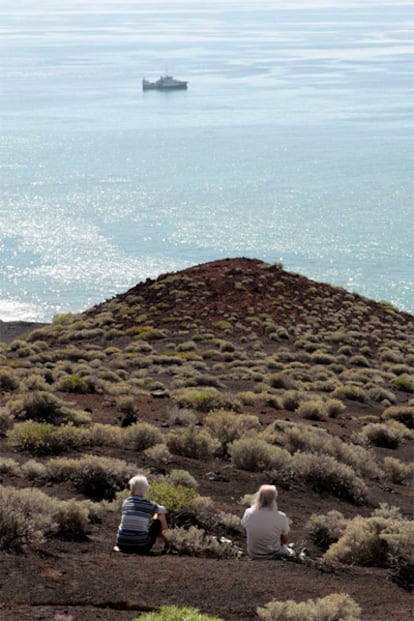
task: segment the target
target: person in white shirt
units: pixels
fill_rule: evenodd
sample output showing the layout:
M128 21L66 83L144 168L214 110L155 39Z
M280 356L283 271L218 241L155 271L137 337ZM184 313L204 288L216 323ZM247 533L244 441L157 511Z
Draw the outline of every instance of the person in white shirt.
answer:
M246 532L247 538L247 552L252 559L263 559L286 558L292 560L296 560L296 553L288 545L289 524L286 514L278 510L277 505L277 490L275 485L262 485L256 494L250 508L246 509L241 522Z

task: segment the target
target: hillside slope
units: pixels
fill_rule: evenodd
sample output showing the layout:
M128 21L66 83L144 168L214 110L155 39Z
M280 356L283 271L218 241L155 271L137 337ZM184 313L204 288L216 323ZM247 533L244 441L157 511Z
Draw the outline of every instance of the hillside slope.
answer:
M408 619L412 610L411 573L396 575L383 540L380 560L369 555L364 560L327 562L309 527L308 519L335 510L349 523L356 518L383 522L404 535L413 513L412 467L414 415L414 317L339 288L319 283L258 260L237 258L203 264L145 282L78 315L58 316L53 323L2 345L0 381L0 490L43 492L58 502L87 500L88 524L76 537L72 527L47 532L23 546L4 542L5 519L0 520L0 620L52 618L59 613L84 621L132 619L140 612L166 603L195 606L229 621L257 619L256 608L274 598L304 600L336 592L348 592L362 607L362 620ZM144 468L152 482L169 481L174 472L183 470L197 481L197 496L211 499L201 508L187 507L185 516L171 508L172 525L194 523L208 534L228 537L244 551L244 536L236 521L246 508L246 497L263 482L274 482L279 488L280 507L290 517L292 540L308 545L314 564L257 563L246 558L209 558L208 550L190 554L154 555L138 559L112 552L119 515L119 501L113 497L123 489L129 476ZM89 485L80 485L84 472L99 462L106 464Z

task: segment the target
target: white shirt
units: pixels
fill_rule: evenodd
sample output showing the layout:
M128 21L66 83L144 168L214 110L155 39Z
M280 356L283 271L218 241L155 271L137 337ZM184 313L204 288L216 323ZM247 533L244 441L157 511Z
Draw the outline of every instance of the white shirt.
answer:
M242 524L247 533L247 550L249 555L253 558L264 558L279 552L283 554L284 550L280 540L282 534L286 536L289 532L289 526L286 514L278 510L260 509L255 509L251 507L246 510L242 519Z

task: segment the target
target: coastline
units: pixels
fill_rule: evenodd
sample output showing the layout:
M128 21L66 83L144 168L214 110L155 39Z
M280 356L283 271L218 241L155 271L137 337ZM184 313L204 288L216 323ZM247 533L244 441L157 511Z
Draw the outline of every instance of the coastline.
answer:
M26 321L4 321L0 320L0 343L4 343L8 344L18 337L28 333L38 328L48 325L47 323L43 323Z

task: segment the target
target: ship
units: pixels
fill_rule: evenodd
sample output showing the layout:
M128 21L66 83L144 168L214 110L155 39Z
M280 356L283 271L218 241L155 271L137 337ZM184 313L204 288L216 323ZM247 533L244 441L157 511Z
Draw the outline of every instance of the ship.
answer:
M167 74L161 76L158 80L152 82L143 78L142 85L143 90L161 90L166 91L187 89L188 82L186 81L178 80Z

